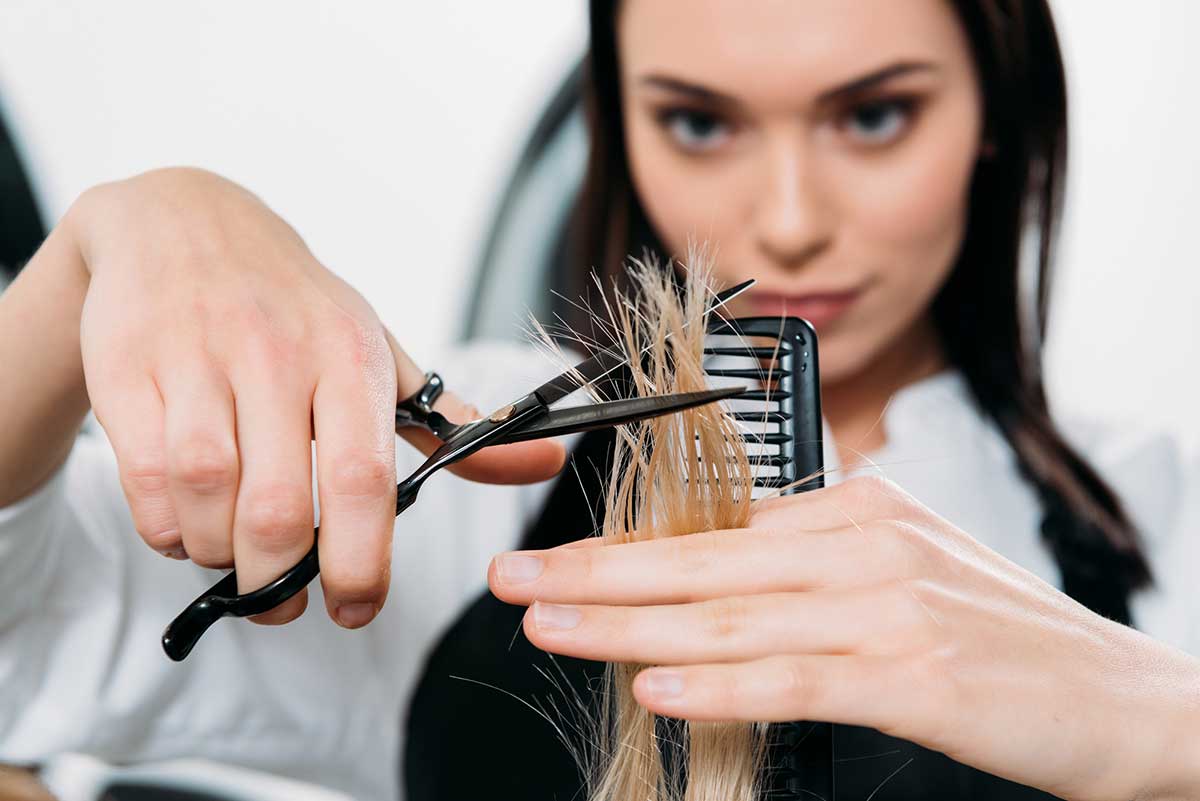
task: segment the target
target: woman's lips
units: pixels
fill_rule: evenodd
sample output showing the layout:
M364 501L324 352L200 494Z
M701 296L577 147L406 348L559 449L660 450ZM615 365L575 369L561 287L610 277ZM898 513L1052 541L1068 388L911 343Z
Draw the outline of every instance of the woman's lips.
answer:
M863 292L859 289L845 291L787 295L771 293L754 293L752 299L757 314L765 316L791 316L805 318L819 331L830 324L847 311Z

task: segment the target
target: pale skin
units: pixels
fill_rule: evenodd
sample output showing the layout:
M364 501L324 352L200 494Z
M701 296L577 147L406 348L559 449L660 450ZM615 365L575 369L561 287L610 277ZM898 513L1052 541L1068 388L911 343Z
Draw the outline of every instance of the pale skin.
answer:
M657 713L695 719L822 719L869 725L946 752L959 760L1075 799L1200 797L1200 665L1187 655L1092 614L882 481L859 481L761 506L746 531L695 534L664 542L609 546L587 541L544 552L507 555L493 563L488 582L503 600L533 605L525 629L532 642L553 652L661 665L636 680L637 699ZM296 233L241 187L199 170L164 170L91 190L76 203L0 303L0 365L23 380L0 398L0 506L29 494L61 463L89 406L113 442L137 532L157 551L212 566L237 565L243 591L261 585L295 562L312 544L309 445L315 436L322 521L322 583L329 615L350 628L368 623L386 599L395 487L391 407L418 386L422 376L358 294L312 257ZM663 240L680 252L691 235L716 242L723 278L757 277L763 289L783 295L854 289L856 302L821 330L825 401L837 440L869 452L887 435L876 423L891 392L944 366L926 314L960 244L970 170L988 152L970 55L952 14L939 0L760 2L737 0L626 0L619 25L634 181ZM458 469L482 481L525 481L551 476L562 466L563 451L552 443L527 443L479 453ZM663 75L727 98L728 132L661 120L664 106L681 104L680 86L646 79ZM898 64L922 65L871 83L867 99L916 98L911 114L887 106L865 115L837 91ZM304 611L300 595L259 621L285 623ZM455 420L476 416L464 402L447 396L439 407Z
M89 190L77 201L0 301L0 364L23 381L6 383L0 402L0 506L13 503L40 485L63 460L89 406L112 442L134 525L148 545L168 557L187 558L207 567L237 567L242 592L262 586L296 562L313 545L312 443L315 439L321 521L321 581L328 613L343 626L354 629L369 622L383 605L388 588L396 486L393 421L395 402L421 386L423 374L395 343L364 299L314 258L297 234L249 192L209 172L171 168ZM565 454L556 442L533 442L482 451L454 469L468 478L505 484L543 479L559 471ZM256 619L256 623L287 623L305 611L305 592ZM479 413L449 392L438 406L452 420L474 419ZM432 436L406 431L411 443L428 452L437 445Z
M825 720L872 727L946 753L962 762L1070 799L1200 798L1200 661L1090 611L974 540L882 479L855 479L829 489L760 504L747 530L702 533L651 542L607 545L591 539L547 551L504 554L492 562L488 584L504 601L531 606L523 627L530 641L546 651L604 661L650 663L633 684L638 701L656 713L695 720ZM678 253L692 237L716 242L719 274L729 281L758 278L760 296L742 307L762 312L786 298L854 289L856 298L841 314L820 325L824 407L846 463L887 441L879 420L892 392L944 367L928 310L962 243L971 170L989 153L972 53L950 6L940 0L760 2L733 0L625 0L617 18L626 143L635 187L660 238Z

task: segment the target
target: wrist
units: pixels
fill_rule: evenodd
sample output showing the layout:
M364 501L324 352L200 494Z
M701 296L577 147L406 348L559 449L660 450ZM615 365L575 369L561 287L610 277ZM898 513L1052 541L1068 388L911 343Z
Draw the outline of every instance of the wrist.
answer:
M1144 677L1150 687L1161 683L1162 688L1151 691L1159 699L1162 712L1157 719L1149 718L1142 730L1149 732L1156 728L1161 747L1158 761L1148 773L1143 790L1137 797L1138 801L1181 801L1185 799L1200 799L1200 660L1164 646L1175 657L1161 675ZM1169 676L1167 682L1158 680Z
M127 257L131 243L165 243L169 246L186 246L193 235L212 219L203 212L213 209L238 191L252 197L242 189L215 173L193 167L164 167L106 183L99 183L80 194L59 224L59 229L73 241L89 277L104 266L107 253L121 253ZM121 258L113 264L124 264L129 259Z
M89 282L93 274L95 232L105 208L111 213L118 201L116 194L117 183L107 183L94 186L84 191L71 205L51 235L61 237L64 248L69 249L74 256L71 260L76 270L80 272L85 282Z
M8 374L17 377L10 392L0 394L0 418L7 422L0 436L0 507L16 501L40 485L68 454L73 438L89 407L80 346L80 321L89 280L77 247L66 225L56 227L0 301L0 360Z

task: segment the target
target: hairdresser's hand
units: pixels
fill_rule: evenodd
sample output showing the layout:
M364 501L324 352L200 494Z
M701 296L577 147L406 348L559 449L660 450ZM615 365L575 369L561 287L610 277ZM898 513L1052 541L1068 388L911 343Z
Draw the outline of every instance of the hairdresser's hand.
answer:
M321 520L321 578L329 613L344 626L357 627L374 618L388 591L395 497L394 406L422 384L422 374L387 333L366 300L316 260L297 234L249 192L213 174L173 168L98 187L84 194L65 218L89 276L79 331L89 399L117 454L121 479L138 532L154 550L211 567L237 566L240 592L259 588L296 563L312 546L314 513L310 443L315 439ZM532 442L480 453L456 467L461 476L489 481L529 481L553 475L564 459L559 445ZM300 615L307 601L303 593L258 618L259 622L284 623ZM447 393L438 406L450 419L465 420L478 414ZM437 445L432 436L405 432L427 452Z
M1070 799L1197 798L1200 758L1200 662L1090 611L980 544L883 480L857 479L823 490L759 504L750 528L619 545L580 543L548 551L507 554L494 560L488 579L494 594L511 603L533 604L523 626L530 642L548 651L597 660L665 666L643 671L633 685L637 700L655 713L695 720L824 720L871 727L945 753L960 761Z

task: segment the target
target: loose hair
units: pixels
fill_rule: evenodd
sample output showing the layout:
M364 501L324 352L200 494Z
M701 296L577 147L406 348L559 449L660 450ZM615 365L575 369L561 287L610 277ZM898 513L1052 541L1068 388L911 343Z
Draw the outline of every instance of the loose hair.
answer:
M601 534L610 542L619 543L746 527L750 521L753 475L742 432L719 404L711 404L618 428L606 490ZM583 758L589 801L757 801L767 726L748 723L685 723L657 718L635 700L630 686L643 664L608 664L593 731L594 753ZM605 303L609 319L600 319L617 351L628 356L630 368L621 383L623 396L648 396L699 391L708 388L703 364L706 309L712 297L709 263L700 252L692 252L679 279L652 260L631 263L629 270L632 292Z
M1131 521L1111 488L1076 450L1067 443L1050 418L1041 370L1041 346L1048 319L1054 245L1062 206L1067 137L1067 108L1064 70L1052 16L1046 0L951 0L951 5L969 39L984 98L985 136L995 154L980 160L972 179L965 239L952 271L932 304L932 318L949 363L962 374L981 413L993 422L1012 448L1020 472L1035 491L1043 509L1042 534L1062 571L1064 592L1102 615L1129 623L1128 593L1151 582L1150 570ZM610 280L620 280L626 255L647 250L669 256L652 228L633 187L624 141L616 33L619 0L590 0L590 49L585 66L584 97L590 140L589 162L572 221L568 265L590 265ZM582 270L570 269L557 273L554 286L562 297L579 297L585 279ZM589 322L565 306L557 311L573 326L586 331ZM1024 249L1035 255L1023 272Z

